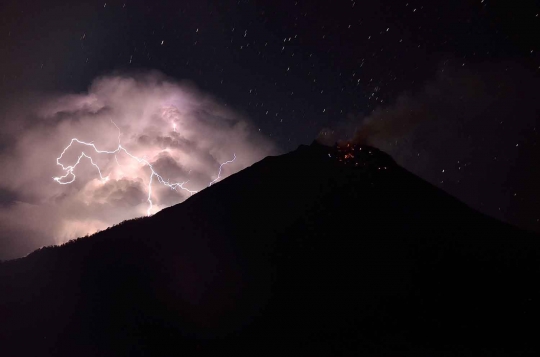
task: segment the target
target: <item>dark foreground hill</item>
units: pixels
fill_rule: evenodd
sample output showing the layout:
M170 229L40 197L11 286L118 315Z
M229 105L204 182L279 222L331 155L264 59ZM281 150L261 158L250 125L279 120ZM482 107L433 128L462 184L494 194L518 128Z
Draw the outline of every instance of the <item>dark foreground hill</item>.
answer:
M540 293L540 238L480 214L396 165L390 157L370 147L330 148L314 144L279 157L269 157L247 169L150 218L129 221L88 238L80 239L64 246L41 249L24 258L0 264L0 355L5 356L172 356L218 354L285 355L438 356L498 356L539 355Z

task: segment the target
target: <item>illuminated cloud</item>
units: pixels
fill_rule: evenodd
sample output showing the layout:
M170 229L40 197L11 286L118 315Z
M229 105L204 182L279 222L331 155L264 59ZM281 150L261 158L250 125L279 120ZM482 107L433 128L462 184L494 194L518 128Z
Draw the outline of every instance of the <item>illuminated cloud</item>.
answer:
M97 79L85 94L65 95L41 100L9 112L9 116L2 118L5 136L8 132L12 139L8 146L0 150L0 163L3 167L0 188L0 225L5 228L0 237L0 260L23 255L43 245L56 244L103 229L124 220L145 215L148 209L148 186L152 172L147 163L167 182L186 182L185 187L191 191L200 191L216 179L221 164L230 160L236 155L236 159L222 167L221 178L226 177L275 152L274 146L251 127L248 120L211 97L196 90L193 86L172 81L156 72L141 76L109 76ZM160 184L154 175L152 186L152 213L181 202L190 196L189 191L172 189ZM101 180L97 169L86 156L73 171L76 177L70 185L58 184L74 179L69 175L57 182L52 179L68 174L55 161L74 138L93 145L100 150L115 151L120 143L125 150L114 154L96 153L92 147L75 142L65 152L60 161L64 167L74 165L83 151L99 167L105 180Z

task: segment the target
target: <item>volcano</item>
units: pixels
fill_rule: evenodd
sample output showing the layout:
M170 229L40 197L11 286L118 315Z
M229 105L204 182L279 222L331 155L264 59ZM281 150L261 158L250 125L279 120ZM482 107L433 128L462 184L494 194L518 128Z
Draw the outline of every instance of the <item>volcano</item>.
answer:
M441 356L496 356L539 355L538 339L540 315L540 237L481 214L397 165L390 156L370 146L339 145L329 147L314 143L281 156L267 158L176 205L147 218L127 221L89 237L81 238L58 247L42 248L23 258L0 263L0 345L3 356L165 356L221 354L284 355Z

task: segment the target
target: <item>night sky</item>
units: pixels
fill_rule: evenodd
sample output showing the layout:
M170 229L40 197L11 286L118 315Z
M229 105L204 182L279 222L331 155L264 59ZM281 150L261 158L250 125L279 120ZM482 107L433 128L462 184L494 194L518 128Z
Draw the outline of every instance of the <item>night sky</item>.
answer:
M19 256L51 241L50 234L58 234L62 228L24 230L20 225L7 225L12 214L26 215L20 205L56 205L67 193L61 185L53 195L25 191L30 186L40 186L40 179L50 184L51 174L34 169L35 165L16 165L24 158L47 163L55 170L55 160L70 138L54 135L70 121L80 123L80 109L57 109L45 124L42 108L64 96L87 93L97 78L110 78L112 85L118 77L162 76L191 89L200 104L209 98L247 123L252 134L236 155L249 158L236 171L269 154L283 153L312 142L322 131L327 140L352 139L379 147L393 156L399 164L482 212L526 229L540 232L540 179L538 138L540 109L540 3L531 1L339 1L101 1L72 2L50 1L3 1L0 10L0 123L4 129L0 135L0 161L5 169L0 174L0 224L5 227L0 235L0 258ZM44 151L32 143L39 133L49 141L57 140L59 145ZM231 143L223 146L224 156L215 159L219 164L232 154ZM18 181L31 166L35 178L22 184ZM219 139L212 131L222 127L210 126L198 131ZM148 81L143 80L136 86L144 93ZM128 195L131 182L117 189ZM39 221L40 214L37 208L31 217ZM141 197L126 205L145 203ZM212 156L218 146L206 152Z

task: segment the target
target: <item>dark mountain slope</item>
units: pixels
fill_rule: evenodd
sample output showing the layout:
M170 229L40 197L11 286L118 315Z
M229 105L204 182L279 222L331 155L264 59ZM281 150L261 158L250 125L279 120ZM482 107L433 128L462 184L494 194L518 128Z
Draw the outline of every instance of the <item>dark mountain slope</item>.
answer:
M224 353L270 355L287 353L316 355L433 356L538 355L540 244L537 236L516 229L474 211L396 165L388 155L369 147L328 148L314 143L282 156L267 158L249 168L152 217L125 222L104 232L58 247L41 249L22 259L0 264L0 339L5 355L158 356Z

